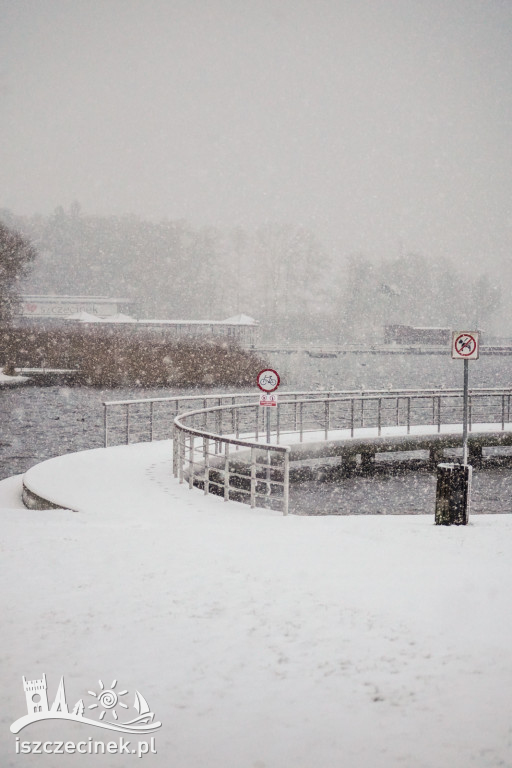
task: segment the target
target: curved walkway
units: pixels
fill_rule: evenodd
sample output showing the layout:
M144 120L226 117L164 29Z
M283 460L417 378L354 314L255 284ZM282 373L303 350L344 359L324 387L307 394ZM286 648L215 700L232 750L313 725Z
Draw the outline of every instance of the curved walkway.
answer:
M165 500L159 496L175 487L176 482L172 477L172 440L92 450L74 454L68 454L48 460L33 467L23 475L23 500L28 508L39 509L63 508L78 510L111 500L133 502L135 489L144 488L139 504L146 500L157 503ZM332 430L326 442L321 431L305 433L300 443L298 434L281 434L281 442L291 446L291 460L363 453L372 455L376 452L428 449L440 451L446 448L460 445L462 425L443 425L440 431L433 425L411 427L409 434L405 427L383 427L379 436L377 428L357 428L352 436L349 430ZM468 438L472 448L512 444L512 425L507 425L504 431L497 424L475 424ZM147 480L157 462L167 462L155 486L134 484L134 480Z
M35 499L42 500L48 507L65 508L75 511L92 510L110 505L114 510L125 504L151 504L160 505L164 503L174 483L169 460L172 455L172 440L158 442L96 449L63 455L43 462L29 469L23 476L23 487L35 500L29 506L40 509ZM157 478L152 477L157 466L163 467Z

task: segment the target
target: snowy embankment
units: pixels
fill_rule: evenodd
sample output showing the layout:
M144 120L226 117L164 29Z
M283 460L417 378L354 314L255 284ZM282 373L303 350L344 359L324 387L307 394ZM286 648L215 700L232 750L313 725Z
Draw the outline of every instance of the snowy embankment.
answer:
M0 369L0 387L5 386L16 386L21 384L25 384L29 379L29 377L18 375L14 376L3 373Z
M240 505L181 486L172 478L170 442L96 450L64 456L31 469L28 476L32 490L76 510L29 511L19 508L19 478L0 483L2 530L3 699L0 762L2 766L36 765L121 766L137 762L136 756L76 754L69 758L15 756L15 737L8 725L26 712L21 675L33 679L46 673L52 698L62 674L73 703L100 679L143 691L162 727L155 735L157 753L143 758L154 766L185 768L488 768L512 763L512 716L510 712L512 625L509 591L512 575L512 516L475 516L466 528L435 527L433 508L424 516L297 517ZM82 725L64 721L29 725L19 736L29 740L101 738L101 732L84 734Z

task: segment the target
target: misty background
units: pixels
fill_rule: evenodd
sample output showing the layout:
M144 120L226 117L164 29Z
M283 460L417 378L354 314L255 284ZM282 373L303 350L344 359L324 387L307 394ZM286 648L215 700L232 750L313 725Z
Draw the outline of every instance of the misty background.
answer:
M218 320L240 311L251 315L279 337L353 339L377 337L384 323L479 326L496 335L512 334L507 294L512 286L511 246L512 6L508 1L324 0L203 0L115 0L72 3L56 0L1 0L0 220L30 236L39 253L24 292L99 294L133 299L139 316Z

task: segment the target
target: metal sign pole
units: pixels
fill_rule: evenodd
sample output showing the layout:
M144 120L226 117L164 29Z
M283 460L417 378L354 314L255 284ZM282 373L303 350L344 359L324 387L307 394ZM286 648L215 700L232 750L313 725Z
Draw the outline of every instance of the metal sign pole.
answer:
M266 426L266 441L268 445L270 442L270 413L269 408L273 406L277 406L277 397L269 395L277 389L280 383L280 378L278 373L273 369L264 369L258 373L257 380L258 387L266 394L262 396L266 401L267 402L262 402L260 397L260 405L263 405L267 407L267 411L265 420ZM266 400L267 396L270 399Z
M260 406L265 406L267 411L265 419L266 427L266 443L270 445L270 407L277 407L277 397L270 394L276 390L280 383L280 378L278 373L273 369L264 369L258 373L257 380L258 387L265 393L260 399ZM268 449L266 459L266 496L270 497L272 492L271 481L271 460L270 451Z
M468 412L469 390L469 360L464 358L464 381L463 404L463 465L467 467L468 461Z
M439 463L437 469L435 523L443 525L466 525L469 519L472 472L472 467L468 463L468 426L469 404L469 360L479 359L479 331L452 331L452 359L463 359L464 363L463 407L462 424L462 447L463 459L462 464L450 463Z

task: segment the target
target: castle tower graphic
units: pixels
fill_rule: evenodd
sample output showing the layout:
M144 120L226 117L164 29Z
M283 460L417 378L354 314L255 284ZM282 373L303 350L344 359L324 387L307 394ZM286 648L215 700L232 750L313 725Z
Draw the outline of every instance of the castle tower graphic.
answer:
M53 703L49 705L46 673L39 679L28 680L22 676L28 714L22 716L10 725L11 733L17 733L29 724L45 720L69 720L113 731L137 734L154 732L162 726L161 722L154 722L154 713L150 712L148 703L137 690L133 706L139 715L134 718L127 712L129 719L123 722L117 713L117 707L120 712L131 708L120 699L127 694L128 690L116 691L117 680L113 681L109 689L99 679L100 691L97 693L93 691L87 691L96 700L87 708L92 710L98 709L99 719L92 719L85 709L84 700L79 698L71 712L67 705L64 677L61 677Z
M27 710L29 715L45 712L48 712L47 683L45 674L43 674L43 679L27 680L23 675L23 682L27 706Z

